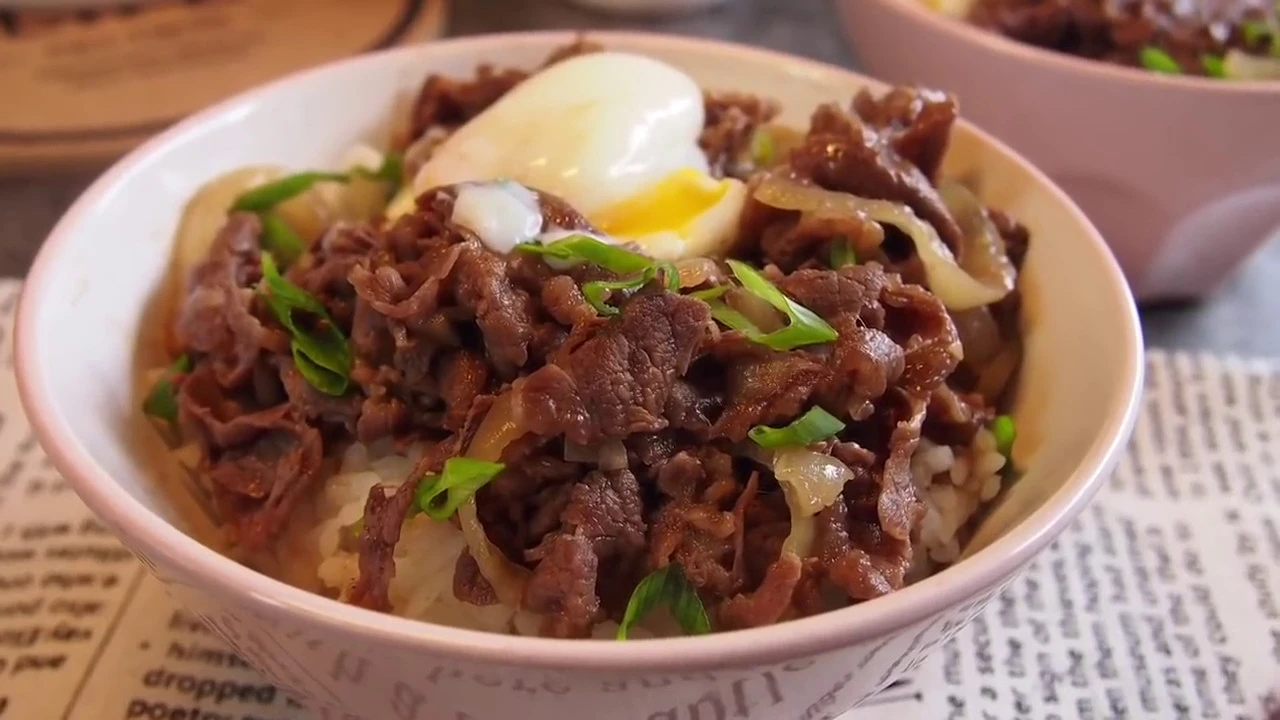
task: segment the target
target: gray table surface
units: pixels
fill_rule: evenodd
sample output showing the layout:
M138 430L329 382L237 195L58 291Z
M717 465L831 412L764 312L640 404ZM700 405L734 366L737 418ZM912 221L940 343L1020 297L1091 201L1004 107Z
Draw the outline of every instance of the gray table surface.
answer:
M528 29L598 28L630 28L727 39L775 49L853 68L853 57L840 32L829 0L730 0L718 9L683 15L644 19L612 16L579 9L558 0L454 0L450 34L461 35ZM1148 344L1154 347L1202 350L1252 356L1280 357L1280 241L1273 241L1215 295L1199 303L1142 309L1144 330ZM35 184L22 179L0 181L0 276L23 276L40 242L58 214L90 180L88 176L63 178L52 192L46 183Z

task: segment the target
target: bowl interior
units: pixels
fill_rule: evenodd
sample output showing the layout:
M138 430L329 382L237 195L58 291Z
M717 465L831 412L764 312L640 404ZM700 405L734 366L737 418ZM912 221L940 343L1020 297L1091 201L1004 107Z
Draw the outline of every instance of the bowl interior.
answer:
M353 142L379 135L398 95L414 90L426 72L469 73L478 62L531 67L569 36L560 33L451 41L362 58L296 76L202 113L139 149L106 174L65 217L42 252L26 289L19 327L19 364L24 398L47 449L87 501L136 546L208 572L212 586L235 586L243 576L230 562L191 543L177 546L160 542L153 526L167 522L191 535L202 535L200 518L155 483L154 434L140 427L132 381L138 364L154 363L157 351L139 347L138 338L154 332L158 317L150 306L165 273L170 240L184 202L206 179L246 164L275 163L302 169L329 166ZM983 198L1029 224L1033 239L1026 269L1026 364L1016 407L1020 432L1014 455L1026 473L981 528L965 563L889 598L839 612L855 625L872 622L884 602L921 610L939 598L960 597L996 580L1040 546L1087 497L1131 422L1140 366L1140 343L1133 307L1115 266L1097 234L1069 201L1037 172L1000 145L962 123L955 135L944 173L970 178ZM743 90L781 99L790 120L802 124L816 103L846 99L869 81L839 69L768 53L691 40L601 33L608 46L655 55L685 69L706 88ZM404 623L408 634L433 631ZM351 610L330 602L334 614Z

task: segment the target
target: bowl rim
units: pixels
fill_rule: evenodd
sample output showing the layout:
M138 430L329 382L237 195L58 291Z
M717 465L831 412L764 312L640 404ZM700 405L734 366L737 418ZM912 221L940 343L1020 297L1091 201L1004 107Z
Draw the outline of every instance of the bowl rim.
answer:
M1234 95L1280 95L1280 80L1228 80L1195 75L1171 75L1083 57L1049 49L1012 39L926 7L921 0L833 0L847 8L862 3L876 3L914 22L922 24L948 35L1002 53L1044 69L1052 69L1080 76L1087 76L1127 85L1152 85L1173 91L1218 93Z
M42 336L36 322L57 266L68 261L62 248L82 229L89 209L113 195L119 185L154 155L185 142L206 124L229 118L261 98L297 81L388 55L420 56L426 73L433 55L468 55L481 62L491 47L515 45L530 49L549 49L574 39L577 31L536 31L466 36L351 58L295 73L223 101L175 125L128 154L93 183L63 216L39 251L23 287L15 328L15 364L19 392L32 426L50 459L88 506L139 550L202 580L201 591L217 595L220 602L270 618L289 618L325 637L465 660L497 662L539 669L657 672L766 665L833 651L917 623L998 586L1061 533L1094 496L1121 453L1137 416L1143 375L1142 341L1136 308L1120 270L1100 234L1061 189L1007 146L965 122L964 129L1024 167L1053 199L1072 214L1083 232L1081 251L1092 254L1106 292L1128 331L1116 338L1122 351L1122 390L1110 399L1105 418L1074 474L1030 516L952 571L941 572L881 599L768 627L698 636L625 643L519 637L432 624L355 607L286 584L231 560L162 520L122 489L82 446L53 403L50 380L40 363ZM622 43L634 53L670 49L711 52L747 65L782 64L815 75L867 81L863 76L843 68L774 51L727 42L647 32L590 31L589 36L607 44Z

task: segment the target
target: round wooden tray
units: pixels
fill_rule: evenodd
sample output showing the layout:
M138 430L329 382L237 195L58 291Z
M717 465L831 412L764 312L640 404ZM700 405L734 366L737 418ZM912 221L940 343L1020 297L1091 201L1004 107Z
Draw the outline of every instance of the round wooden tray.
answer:
M0 9L0 87L5 90L0 106L0 175L55 172L102 165L183 116L237 92L287 73L345 56L432 39L442 34L447 16L447 0L156 0L113 9L83 10Z

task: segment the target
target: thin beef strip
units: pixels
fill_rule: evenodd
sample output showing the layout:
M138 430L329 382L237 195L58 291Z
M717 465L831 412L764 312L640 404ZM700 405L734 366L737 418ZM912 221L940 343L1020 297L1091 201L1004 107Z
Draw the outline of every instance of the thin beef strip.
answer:
M221 516L229 521L237 543L251 551L263 549L279 535L299 501L321 476L323 450L320 432L304 423L295 407L285 404L263 409L254 409L227 396L217 379L212 365L199 366L181 382L178 394L179 420L189 437L196 438L203 448L203 471L210 482L213 496Z
M619 318L601 326L590 338L528 375L522 387L520 401L526 422L533 431L544 436L564 435L568 441L587 446L609 438L620 439L637 432L656 432L669 424L663 415L673 384L685 373L707 334L711 319L707 304L682 296L663 293L639 295L626 302Z
M195 267L189 278L187 295L182 304L176 323L176 335L183 348L207 355L219 382L225 387L234 387L249 378L260 352L264 331L262 323L252 312L256 282L261 278L260 246L261 223L255 214L237 212L229 218L214 240L207 259Z
M854 115L833 104L826 104L815 110L805 141L791 152L790 167L799 177L811 180L819 186L868 198L894 201L906 204L937 230L939 235L953 250L960 247L963 233L923 171L896 151L890 139Z

